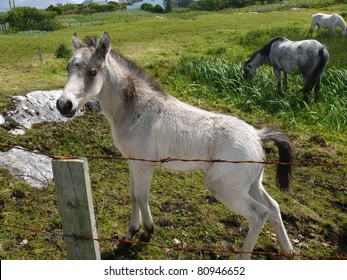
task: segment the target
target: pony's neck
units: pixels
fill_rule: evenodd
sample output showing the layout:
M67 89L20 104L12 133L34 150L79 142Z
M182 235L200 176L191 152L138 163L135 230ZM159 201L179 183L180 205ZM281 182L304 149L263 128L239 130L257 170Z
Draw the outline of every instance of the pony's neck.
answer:
M341 27L342 30L346 30L347 26L343 18L341 17L340 16L337 24Z
M122 97L122 88L124 88L124 84L125 78L123 74L124 72L118 63L108 55L106 58L106 66L103 73L104 77L103 78L103 86L101 91L97 98L101 105L103 110L106 115L113 115L121 113L124 108Z

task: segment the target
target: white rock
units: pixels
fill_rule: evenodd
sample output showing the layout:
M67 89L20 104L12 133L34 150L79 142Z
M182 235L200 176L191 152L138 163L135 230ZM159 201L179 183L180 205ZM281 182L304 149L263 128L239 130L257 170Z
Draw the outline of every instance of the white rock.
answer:
M53 175L51 162L51 158L46 156L25 151L19 148L14 148L7 152L0 152L0 167L8 169L11 174L19 180L22 180L35 187L44 187L48 186L53 179Z
M0 125L4 124L5 123L5 119L1 113L0 115Z

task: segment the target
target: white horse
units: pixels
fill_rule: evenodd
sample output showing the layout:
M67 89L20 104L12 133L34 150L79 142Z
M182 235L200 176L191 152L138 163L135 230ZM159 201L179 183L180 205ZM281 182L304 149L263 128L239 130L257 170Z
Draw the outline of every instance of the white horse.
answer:
M316 25L318 26L318 34L320 34L320 28L331 28L334 35L336 32L336 26L339 26L342 30L342 35L346 35L347 31L347 27L345 22L343 18L339 15L335 13L329 15L327 14L321 13L317 13L312 15L312 19L311 26L309 32L312 37L312 34Z
M115 145L124 156L156 160L171 158L197 159L202 160L219 159L249 161L263 161L265 157L262 141L271 139L279 147L280 162L289 163L294 161L293 152L289 141L285 134L275 129L265 128L258 130L238 118L205 111L188 105L161 91L160 87L141 69L128 59L111 49L109 35L105 32L99 41L95 38L87 37L84 44L75 35L71 41L76 52L68 64L68 79L61 97L57 101L57 107L63 116L70 117L89 100L93 98L98 99L111 125ZM163 162L162 166L179 170L205 170L204 183L217 198L231 209L245 217L249 223L249 231L238 258L249 259L252 251L265 222L268 220L275 230L281 247L285 253L291 254L293 249L282 221L278 204L265 190L262 185L264 165L259 163L243 163L239 164L223 163L211 163L202 161L180 162ZM130 191L132 206L132 213L125 239L132 239L140 229L141 219L143 219L144 229L141 239L148 241L155 230L149 206L149 188L155 165L162 164L158 162L148 162L129 160L130 178ZM278 165L277 177L280 187L288 188L291 169L290 164Z

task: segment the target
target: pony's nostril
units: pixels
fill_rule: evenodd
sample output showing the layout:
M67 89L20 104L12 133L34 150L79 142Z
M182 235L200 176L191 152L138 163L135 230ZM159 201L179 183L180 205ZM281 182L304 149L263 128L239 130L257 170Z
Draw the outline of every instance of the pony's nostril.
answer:
M57 100L57 105L56 103L57 108L62 115L66 116L71 114L72 112L73 105L71 101L67 99L62 97Z
M73 106L72 102L68 100L67 101L64 106L63 109L64 112L70 112Z

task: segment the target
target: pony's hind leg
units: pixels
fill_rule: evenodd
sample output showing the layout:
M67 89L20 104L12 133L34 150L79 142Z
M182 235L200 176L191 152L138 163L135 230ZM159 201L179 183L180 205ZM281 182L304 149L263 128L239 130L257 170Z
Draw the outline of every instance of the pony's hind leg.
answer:
M205 184L214 195L220 201L236 213L241 215L246 218L249 224L248 232L244 243L237 257L239 259L250 259L253 250L256 242L267 219L269 214L268 208L255 200L248 193L248 187L241 184L239 179L239 183L223 180L212 180L211 176L206 175L204 180Z
M281 217L280 209L278 204L266 191L263 187L260 178L260 180L256 182L252 185L249 194L256 200L260 203L267 206L269 210L269 215L268 220L271 225L274 229L280 246L284 253L289 254L293 254L293 248L291 243L289 239Z
M140 230L141 218L142 217L144 225L144 231L140 238L143 241L149 241L154 231L154 225L149 206L149 192L150 184L153 172L153 166L149 164L137 162L129 162L130 178L130 196L132 205L132 209L131 218L129 223L129 227L125 237L128 239L132 239L136 233Z
M317 102L319 97L320 87L320 81L321 79L319 78L317 83L315 84L314 89L315 94L314 101Z

